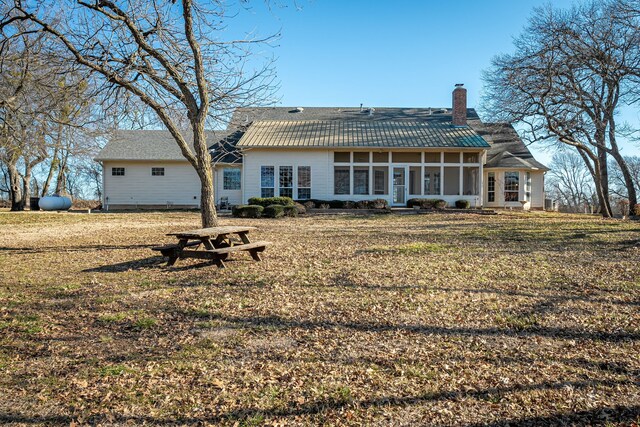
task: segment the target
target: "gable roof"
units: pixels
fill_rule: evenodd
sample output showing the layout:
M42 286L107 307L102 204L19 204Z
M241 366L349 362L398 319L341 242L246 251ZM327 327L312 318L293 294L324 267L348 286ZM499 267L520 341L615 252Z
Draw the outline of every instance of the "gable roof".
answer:
M135 160L158 161L186 161L172 135L166 130L117 130L105 146L94 159L98 161L113 160ZM217 149L218 155L217 160L223 163L236 163L239 156L235 149L230 149L230 144L237 141L237 131L229 130L221 131L207 131L207 139L210 149ZM193 143L190 139L188 142L193 150ZM231 151L236 153L230 156Z
M497 168L511 168L539 170L546 171L550 169L536 160L511 124L507 123L483 123L478 119L471 119L468 124L472 127L490 143L491 147L487 153L486 169Z

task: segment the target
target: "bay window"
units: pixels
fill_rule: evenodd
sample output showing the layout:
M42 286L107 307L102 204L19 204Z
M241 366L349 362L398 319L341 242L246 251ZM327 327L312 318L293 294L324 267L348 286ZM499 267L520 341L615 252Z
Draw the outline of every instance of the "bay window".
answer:
M504 177L505 186L504 191L504 198L505 202L517 202L519 199L519 172L515 171L510 172L505 172Z

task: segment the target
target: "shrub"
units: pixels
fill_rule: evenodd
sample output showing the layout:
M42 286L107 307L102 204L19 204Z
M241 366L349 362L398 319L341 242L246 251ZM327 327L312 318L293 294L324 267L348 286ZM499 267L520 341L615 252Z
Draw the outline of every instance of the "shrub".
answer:
M307 209L312 209L316 207L316 205L313 201L309 200L309 201L304 202L303 206Z
M297 214L306 214L306 207L302 204L296 202L294 205L294 206L296 209ZM285 207L285 215L286 213L288 207Z
M303 205L297 204L298 205L290 206L284 206L283 209L283 215L287 217L296 217L301 213L304 214L306 211ZM304 210L302 211L304 212L300 212L299 207L300 207Z
M407 200L407 206L410 207L418 206L422 209L443 209L446 205L446 201L439 199L432 199L415 198Z
M329 209L330 207L331 206L327 203L321 203L319 206L320 209Z
M239 218L259 218L262 214L264 210L264 207L260 205L237 205L232 208L232 216Z
M470 202L467 200L466 200L460 199L462 200L457 200L455 203L456 208L459 209L469 209L470 207Z
M388 201L385 199L375 199L370 201L370 204L371 208L376 209L387 209L388 207Z
M634 206L633 213L636 216L640 216L640 204L637 204Z
M438 209L443 209L447 207L447 203L446 201L441 199L437 199L433 204L433 208Z
M285 206L283 205L272 204L264 208L262 215L265 217L272 218L277 218L282 217L286 214L284 212ZM290 206L294 209L295 209L295 206Z
M293 205L294 203L293 199L286 197L269 197L267 198L253 197L248 200L249 205L259 205L265 207L272 205L283 205L281 206Z

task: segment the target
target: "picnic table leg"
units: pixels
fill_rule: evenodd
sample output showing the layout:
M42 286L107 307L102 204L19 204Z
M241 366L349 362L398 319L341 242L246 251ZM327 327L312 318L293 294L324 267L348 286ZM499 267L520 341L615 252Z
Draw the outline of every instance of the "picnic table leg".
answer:
M212 258L213 262L217 265L218 268L224 268L226 267L223 261L223 258L219 256L216 254L212 254ZM215 249L214 245L209 238L202 238L201 240L203 244L207 250L211 250Z
M256 261L261 261L261 257L259 253L264 249L253 249L248 251L253 259ZM238 234L244 244L249 244L250 240L246 232L239 232Z
M178 247L174 249L169 257L167 264L167 266L173 266L182 253L182 252L184 248L188 242L188 239L180 239L178 245Z

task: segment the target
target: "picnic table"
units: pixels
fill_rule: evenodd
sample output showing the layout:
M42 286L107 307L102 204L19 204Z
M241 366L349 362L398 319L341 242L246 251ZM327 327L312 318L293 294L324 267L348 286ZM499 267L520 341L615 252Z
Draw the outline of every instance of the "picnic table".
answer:
M270 242L263 241L251 242L248 236L249 232L256 229L255 227L241 226L220 226L166 234L178 238L178 243L151 248L156 251L160 251L163 256L168 257L167 266L173 266L178 259L187 258L193 258L211 260L220 268L225 268L224 262L232 252L247 251L255 261L261 261L260 252L264 251Z

